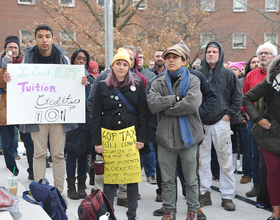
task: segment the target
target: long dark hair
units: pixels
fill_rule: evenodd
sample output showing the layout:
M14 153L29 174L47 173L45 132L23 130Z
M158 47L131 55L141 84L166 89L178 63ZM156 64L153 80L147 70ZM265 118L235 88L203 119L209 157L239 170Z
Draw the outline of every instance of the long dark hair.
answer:
M82 49L78 49L80 50L77 50L72 54L71 59L71 64L74 64L74 62L79 52L80 54L80 52L84 53L84 54L86 57L86 65L85 65L88 70L89 66L89 63L90 59L89 55L87 51Z

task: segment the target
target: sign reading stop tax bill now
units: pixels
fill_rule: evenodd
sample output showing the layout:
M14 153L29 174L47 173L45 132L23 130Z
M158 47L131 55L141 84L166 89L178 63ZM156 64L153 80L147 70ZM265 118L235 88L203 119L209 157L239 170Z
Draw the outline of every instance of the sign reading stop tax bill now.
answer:
M81 84L82 78L85 74L85 67L82 65L32 64L8 64L7 71L11 76L11 81L7 83L7 124L39 124L62 123L85 123L85 86Z
M122 184L135 183L142 182L141 168L140 161L140 156L139 151L136 147L136 143L137 141L135 128L136 127L132 126L125 129L119 130L109 130L101 127L102 143L104 150L103 157L104 155L104 174L103 176L105 184Z

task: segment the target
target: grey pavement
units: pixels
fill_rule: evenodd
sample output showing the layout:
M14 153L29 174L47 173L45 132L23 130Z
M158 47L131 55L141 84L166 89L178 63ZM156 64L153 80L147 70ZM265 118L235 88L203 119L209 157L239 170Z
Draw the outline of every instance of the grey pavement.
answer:
M255 205L249 203L255 203L256 198L246 198L245 193L250 190L253 185L252 181L246 184L240 184L240 179L242 175L235 174L236 182L236 192L238 199L236 198L233 200L236 205L236 211L231 212L225 211L221 204L221 199L220 194L217 190L221 183L213 180L212 184L214 189L211 193L213 205L201 208L207 217L207 220L266 220L271 214L271 212L263 209L256 208ZM161 220L161 217L153 216L153 211L162 207L162 203L155 201L157 185L152 185L147 182L144 172L142 172L142 181L139 185L139 191L142 198L138 202L137 216L139 220ZM21 159L16 161L19 167L19 178L24 187L27 189L31 181L27 179L28 175L26 171L27 167L27 163L26 156L23 156L24 149L23 145L20 141L18 150ZM186 201L182 194L181 184L179 184L179 178L178 181L178 190L177 213L177 220L186 220ZM67 213L70 220L74 219L78 219L77 211L78 207L82 200L70 200L67 196L67 185L65 180L64 194L68 202L68 209ZM116 205L116 197L114 207L116 216L118 220L126 220L126 212L127 208ZM46 169L46 177L49 181L53 185L52 167L52 163L50 168ZM88 178L87 181L87 193L90 193L90 191L94 186L88 185ZM0 165L4 167L4 157L0 155Z

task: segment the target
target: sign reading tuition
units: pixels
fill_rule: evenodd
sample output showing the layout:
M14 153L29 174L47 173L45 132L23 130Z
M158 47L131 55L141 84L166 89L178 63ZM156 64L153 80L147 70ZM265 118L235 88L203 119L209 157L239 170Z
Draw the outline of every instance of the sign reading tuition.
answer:
M83 65L41 64L8 64L7 70L11 76L11 81L7 83L7 124L33 124L68 123L85 123L85 86L81 85L82 78L85 74L85 68Z

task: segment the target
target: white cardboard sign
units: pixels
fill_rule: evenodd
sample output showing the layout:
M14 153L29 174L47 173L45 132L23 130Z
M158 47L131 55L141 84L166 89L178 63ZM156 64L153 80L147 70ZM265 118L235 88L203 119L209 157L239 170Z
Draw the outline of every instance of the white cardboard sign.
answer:
M81 84L82 78L85 74L85 68L83 65L41 64L8 64L7 71L11 76L11 81L7 83L7 124L40 124L63 123L85 123L85 86Z

